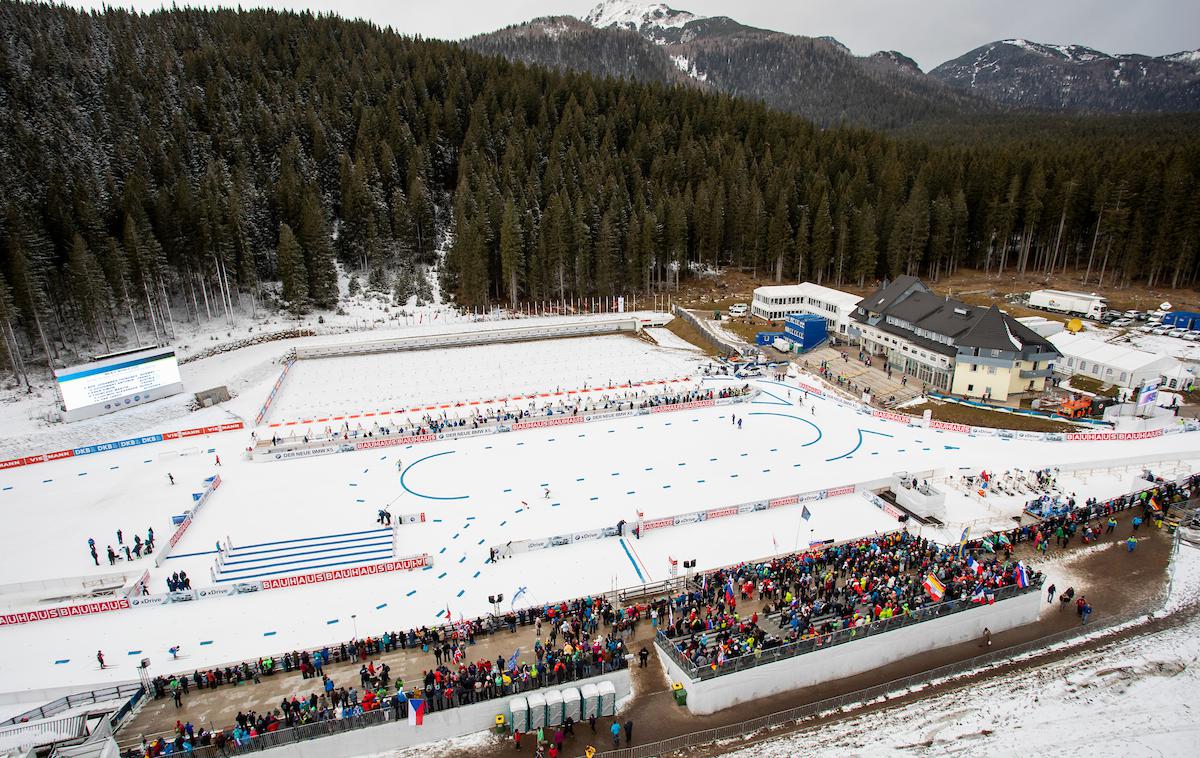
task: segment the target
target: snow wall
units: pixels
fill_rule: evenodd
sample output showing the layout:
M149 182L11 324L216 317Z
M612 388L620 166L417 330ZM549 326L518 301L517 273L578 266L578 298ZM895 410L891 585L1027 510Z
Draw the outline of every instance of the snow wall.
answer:
M701 681L692 681L675 662L656 645L656 651L671 682L681 682L687 691L687 708L694 714L705 716L741 703L862 673L914 655L980 638L985 627L995 633L1037 621L1042 602L1042 592L1034 591L1001 601L839 645Z

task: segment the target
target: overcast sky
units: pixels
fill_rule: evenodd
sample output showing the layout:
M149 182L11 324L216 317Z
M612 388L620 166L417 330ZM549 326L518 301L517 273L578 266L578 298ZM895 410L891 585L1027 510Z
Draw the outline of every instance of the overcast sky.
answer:
M895 49L911 56L926 70L988 42L1013 37L1053 43L1079 43L1110 53L1134 52L1159 55L1200 47L1200 0L680 0L667 5L703 15L726 15L748 25L811 36L833 35L860 56L882 49ZM448 39L466 37L544 15L584 15L596 4L587 0L318 0L297 3L286 0L243 0L242 7L267 7L331 11L345 17L366 18L404 33ZM76 0L67 4L97 9L105 4L148 10L171 5L157 0ZM237 2L191 3L182 0L179 4L237 6Z

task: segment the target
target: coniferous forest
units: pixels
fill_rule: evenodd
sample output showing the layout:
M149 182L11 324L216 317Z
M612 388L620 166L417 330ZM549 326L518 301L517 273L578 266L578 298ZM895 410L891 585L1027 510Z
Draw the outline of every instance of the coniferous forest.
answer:
M1086 266L1108 283L1195 285L1200 251L1200 129L1191 117L976 116L892 135L848 126L819 129L803 119L723 95L531 68L361 22L289 13L179 10L140 16L116 9L98 13L2 0L0 10L0 238L0 366L13 349L52 360L66 340L106 344L136 324L147 335L166 318L198 318L245 301L297 311L337 307L337 264L370 287L405 300L435 263L444 292L463 306L668 289L704 268L740 266L785 282L806 279L833 285L904 273L935 279L962 266L998 271L1047 271Z

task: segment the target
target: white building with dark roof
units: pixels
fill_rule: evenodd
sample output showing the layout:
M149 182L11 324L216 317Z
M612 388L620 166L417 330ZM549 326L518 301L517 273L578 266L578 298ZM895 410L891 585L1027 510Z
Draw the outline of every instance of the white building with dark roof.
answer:
M1063 356L1055 365L1055 372L1066 377L1078 374L1127 389L1137 389L1150 379L1160 379L1170 374L1181 365L1179 360L1170 356L1159 355L1125 346L1110 344L1095 338L1063 331L1048 338Z
M959 395L1004 401L1014 394L1043 391L1058 353L1050 342L994 306L987 309L935 294L916 277L902 276L893 281L885 281L877 291L863 298L852 317L858 324L862 348L870 355L885 356L889 368L917 379L930 388Z

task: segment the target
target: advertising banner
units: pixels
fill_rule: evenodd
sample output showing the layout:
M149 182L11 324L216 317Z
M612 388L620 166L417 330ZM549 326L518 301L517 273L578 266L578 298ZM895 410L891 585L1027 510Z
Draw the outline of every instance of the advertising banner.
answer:
M711 399L707 399L667 405L661 405L650 408L650 412L654 413L695 409L715 406L715 401Z
M225 597L262 591L262 581L247 581L245 582L238 582L227 585L212 587L201 588L198 592L199 599L203 599L211 597Z
M105 601L43 609L7 614L0 614L0 626L6 626L48 620L101 613L126 609L130 607L131 600L124 598L116 600Z
M845 485L825 490L826 497L833 497L853 493L856 489L855 485Z
M0 462L0 470L120 449L188 437L244 429L243 422L230 422L221 424L186 430L170 432L84 446L72 449L21 457Z
M262 585L263 590L281 589L358 577L418 569L431 564L430 557L427 553L415 556L407 557L381 563L350 567L342 569L304 574L263 580Z
M583 423L586 417L577 415L567 416L563 416L545 417L538 420L518 422L511 425L511 429L515 431L542 428L547 428L573 424Z
M970 426L964 424L934 420L930 420L928 424L929 428L964 433L970 433L972 430Z
M1093 441L1138 440L1161 437L1163 433L1163 429L1135 432L1094 432L1064 433L1067 441L1089 440Z
M352 445L354 450L364 450L423 443L437 441L437 435L431 434L413 435L397 437L387 436L355 441L345 443Z
M916 420L913 417L900 413L875 409L871 411L871 415L875 417L904 424L908 424Z

